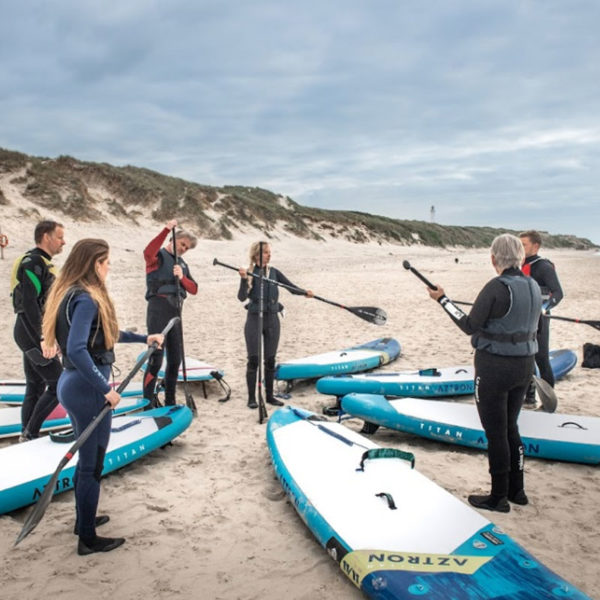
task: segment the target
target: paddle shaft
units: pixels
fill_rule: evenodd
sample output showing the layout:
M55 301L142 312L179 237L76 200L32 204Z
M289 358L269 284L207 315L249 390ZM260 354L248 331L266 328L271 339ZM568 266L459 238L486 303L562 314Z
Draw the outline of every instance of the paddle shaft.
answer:
M415 275L432 290L437 290L438 288L424 276L415 268L411 266L409 262L405 260L403 263L404 268L411 271Z
M262 391L262 372L263 328L264 314L263 316L264 306L264 283L265 277L262 275L263 271L263 242L259 242L259 271L261 275L259 278L259 311L258 320L259 324L258 335L258 374L257 383L258 405L258 421L261 425L268 417L265 401Z
M188 389L187 374L185 352L182 318L182 304L180 292L180 288L181 284L178 276L175 276L176 286L177 307L178 315L180 322L180 345L182 356L182 364L183 378L184 392L186 400L186 404L192 411L193 415L197 415L197 408L194 400ZM176 265L178 264L178 260L176 240L176 227L173 227L172 232L172 243L174 259Z
M21 531L15 542L15 546L31 532L42 519L46 510L52 499L55 486L61 471L72 458L78 450L87 440L99 424L112 408L109 402L107 402L96 417L92 421L83 431L61 460L50 479L44 487L44 491L40 496L34 508L25 522ZM153 342L139 358L132 369L120 384L116 390L118 394L122 393L135 375L158 346L158 342ZM174 317L168 323L161 334L165 336L173 326L180 318Z
M322 297L313 294L312 298L336 307L344 309L368 321L379 324L378 317L385 322L385 313L379 309L368 307L350 307ZM293 286L288 285L251 272L247 272L248 275L258 279L265 280L272 284L288 289L292 291L299 292L306 294L306 290ZM212 265L219 265L232 270L239 272L237 267L224 263L215 258Z
M596 320L587 320L576 318L572 318L554 315L542 313L542 317L550 319L554 319L568 322L572 322L581 324L585 324L600 330L600 321ZM452 300L453 304L472 306L474 303L461 301Z

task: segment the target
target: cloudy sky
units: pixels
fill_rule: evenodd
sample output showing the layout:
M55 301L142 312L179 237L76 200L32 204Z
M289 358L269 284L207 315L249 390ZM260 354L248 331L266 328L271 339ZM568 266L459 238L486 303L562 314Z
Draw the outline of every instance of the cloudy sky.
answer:
M0 0L0 146L30 154L53 157L66 154L85 160L136 165L210 185L238 184L264 187L311 206L364 211L399 218L430 220L432 205L437 223L537 229L585 236L600 244L600 2L596 0L173 0L54 0Z

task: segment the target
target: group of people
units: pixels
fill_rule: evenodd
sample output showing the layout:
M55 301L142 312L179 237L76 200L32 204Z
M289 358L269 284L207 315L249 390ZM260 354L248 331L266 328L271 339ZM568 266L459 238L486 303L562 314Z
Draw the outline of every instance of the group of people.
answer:
M24 442L38 437L42 425L59 401L68 413L76 436L80 435L108 403L114 409L121 397L110 384L111 369L115 360L114 347L117 342L157 344L156 350L150 354L143 383L143 393L153 407L158 404L157 382L166 349L166 366L164 380L166 406L175 404L176 385L183 352L181 317L182 304L188 294L197 294L198 287L181 255L197 245L197 238L188 231L176 231L177 221L173 218L145 248L147 317L147 336L119 330L115 308L106 286L110 264L108 243L104 240L87 238L75 243L59 273L52 263L52 258L62 251L65 241L64 225L54 221L41 221L35 228L34 237L36 246L17 259L12 272L11 291L16 318L13 337L22 352L26 384L21 416L22 430L19 441ZM257 408L255 391L259 358L263 353L266 401L275 405L283 404L273 395L275 359L279 338L279 312L282 307L278 300L277 281L295 287L279 270L269 267L270 245L260 241L250 249L251 267L240 270L239 300L249 300L245 334L248 352L247 372L249 408ZM74 531L79 537L78 553L82 555L113 550L125 542L124 538L100 537L95 529L109 521L108 515L97 515L101 473L110 435L111 417L110 411L81 447L74 477L76 516ZM180 319L164 337L161 333L173 316ZM265 302L263 314L259 314L260 301L257 294L261 288ZM253 285L253 277L269 279L261 285ZM265 351L261 353L262 335ZM313 295L298 289L297 293Z
M166 349L165 405L175 404L175 388L182 356L181 320L165 337L160 333L172 317L181 315L182 303L188 294L196 294L199 288L182 256L198 242L191 232L176 231L176 219L170 220L144 250L146 268L147 336L119 330L115 308L105 283L110 268L109 245L102 239L81 239L74 245L59 273L51 262L65 244L64 225L53 221L40 221L34 232L36 246L15 261L11 288L16 319L13 337L23 353L26 388L22 412L21 442L37 437L43 422L60 400L70 418L77 437L107 404L116 407L121 398L109 383L116 342L157 344L157 349L150 355L143 383L144 397L157 404L156 385ZM488 453L492 485L490 495L469 495L469 502L477 507L508 512L510 501L526 505L523 477L523 447L518 433L517 418L532 379L535 360L542 376L552 386L554 382L548 359L548 324L541 312L561 301L562 291L552 263L537 256L542 237L532 230L519 238L506 234L496 237L491 248L491 262L499 275L483 288L468 316L450 301L441 287L429 291L465 333L471 334L475 352L476 400L480 417L488 439ZM257 372L263 360L266 403L282 405L273 392L276 355L280 333L279 282L294 293L311 298L314 293L295 287L280 270L270 266L271 248L267 242L257 242L249 248L250 267L239 269L240 281L238 297L248 311L244 330L247 353L246 377L249 409L257 408L256 390L262 391ZM101 471L110 434L111 418L110 412L81 447L74 480L76 507L75 533L79 536L78 554L112 551L126 541L122 538L99 537L95 529L109 520L108 515L97 515Z

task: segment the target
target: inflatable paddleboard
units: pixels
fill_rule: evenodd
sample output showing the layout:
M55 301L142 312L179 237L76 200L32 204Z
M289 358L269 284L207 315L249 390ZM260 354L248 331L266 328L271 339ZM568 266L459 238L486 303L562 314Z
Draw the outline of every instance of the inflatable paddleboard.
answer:
M23 403L25 391L25 380L15 381L11 381L5 380L0 382L0 404L4 404L19 405ZM121 397L139 396L143 396L143 385L139 382L130 382L129 384L121 394ZM113 388L117 388L120 384L120 382L114 382L110 384Z
M40 496L46 483L73 442L67 444L54 442L47 436L35 440L0 448L0 515L36 502ZM139 414L119 416L113 418L111 435L104 461L103 476L124 466L163 446L182 433L192 422L192 412L185 406L177 405L153 409ZM62 471L56 485L55 494L73 488L73 477L79 454L77 452Z
M475 404L410 398L388 399L381 395L361 394L349 394L341 398L341 408L344 412L374 424L444 442L480 449L487 449L487 441ZM593 464L600 464L600 417L554 413L530 410L523 410L520 414L518 424L526 455L546 459Z
M380 448L370 440L339 424L320 420L317 416L301 409L286 407L275 412L267 424L267 440L275 471L292 504L311 531L349 579L371 599L477 600L490 599L557 600L563 598L574 600L591 599L545 566L485 517L431 481L414 468L414 458L411 454L388 448Z
M186 357L186 373L188 382L206 381L214 379L212 372L217 372L221 377L224 375L224 371L206 362L190 357ZM159 371L158 376L160 378L165 378L166 362L166 358L163 358L163 362ZM178 374L178 381L183 382L184 380L182 367L180 367ZM147 363L145 363L142 368L145 371L147 367ZM139 359L143 354L143 353L137 358Z
M394 338L379 338L375 340L340 351L334 351L287 361L278 364L275 373L275 379L281 380L310 379L341 373L355 373L372 369L387 364L398 357L401 351L400 344Z
M321 378L315 386L320 393L340 396L351 393L379 394L393 396L407 396L424 398L453 396L474 394L474 369L472 365L423 369L414 371L392 372L383 371L368 374L348 375ZM574 367L577 361L577 356L573 351L566 349L550 351L550 363L556 379L563 377Z
M15 436L21 434L21 407L15 406L0 409L0 438ZM69 418L64 408L59 404L45 420L40 430L42 432L66 428L71 426ZM143 408L149 404L148 400L140 396L132 396L123 398L114 411L114 415L129 413Z

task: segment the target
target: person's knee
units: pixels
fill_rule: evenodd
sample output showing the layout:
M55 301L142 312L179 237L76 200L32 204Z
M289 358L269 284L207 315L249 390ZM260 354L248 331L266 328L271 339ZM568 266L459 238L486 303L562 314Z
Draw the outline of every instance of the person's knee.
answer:
M259 363L259 357L256 355L250 355L249 357L248 355L247 366L247 370L252 371L254 371L258 369Z
M274 370L275 368L276 361L275 356L269 356L271 357L266 357L264 362L266 371L267 370Z

